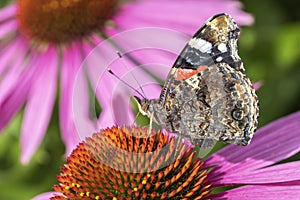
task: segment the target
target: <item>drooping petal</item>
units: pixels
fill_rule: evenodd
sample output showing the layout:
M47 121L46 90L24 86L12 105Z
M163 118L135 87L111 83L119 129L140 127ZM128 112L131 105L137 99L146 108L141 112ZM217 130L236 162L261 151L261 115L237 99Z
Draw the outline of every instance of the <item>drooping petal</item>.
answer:
M78 55L73 58L69 55L73 53L73 48L70 48L68 52L66 52L63 56L60 78L61 82L60 86L61 88L61 95L59 105L59 112L60 126L62 134L62 138L66 145L66 151L68 155L71 150L80 140L77 134L76 129L73 118L72 105L72 97L73 87L74 81L78 67L78 62L75 62L77 65L73 65L73 61L76 60Z
M82 56L79 48L78 50L74 45L65 51L63 55L62 65L61 70L61 87L60 110L60 124L62 133L62 137L66 145L66 150L67 154L71 153L72 149L76 146L81 139L85 137L81 132L92 134L95 130L93 123L89 118L89 92L86 77L84 73L78 73L82 60Z
M58 194L62 195L60 193L56 192L49 192L41 194L37 196L36 196L30 200L48 200L52 197L56 195L60 195Z
M275 200L273 199L280 200L295 199L299 199L300 195L300 184L296 184L292 185L250 185L237 188L233 189L227 191L216 195L212 195L211 198L215 200L223 200L227 199L234 200L251 200L249 199L258 200Z
M218 166L214 171L211 178L217 178L222 174L228 176L242 172L243 173L268 166L287 158L300 151L300 136L299 138L300 131L300 112L295 113L287 116L273 122L257 131L254 136L253 140L248 146L244 147L234 145L230 145L215 153L207 160L207 165Z
M260 184L277 183L284 182L293 181L297 180L300 181L300 161L296 161L294 162L290 162L261 169L259 169L255 171L251 171L241 172L229 175L225 174L224 175L221 180L218 181L218 184L223 185L244 184Z
M108 126L117 124L115 116L114 109L112 106L114 96L116 89L117 84L119 80L108 72L106 68L111 67L112 63L119 59L117 53L117 49L113 48L111 44L107 42L103 42L98 45L95 49L93 49L84 62L81 69L79 73L87 72L89 76L92 88L92 92L94 92L97 99L100 103L102 110L100 118L98 122L98 128L104 128ZM119 76L119 72L128 70L127 68L119 65L117 69L117 73ZM118 119L125 120L129 120L127 113L122 117ZM126 92L129 89L124 87L123 83L120 85L125 89L122 94L126 94ZM124 104L122 103L125 99L119 99L118 105ZM118 110L116 114L120 114L125 111ZM122 107L127 111L128 106ZM130 100L128 98L125 100Z
M104 80L108 82L101 82L100 80L104 79L103 76L105 74L109 74L107 71L107 67L115 60L118 58L116 51L109 43L105 42L106 43L101 43L93 49L89 49L91 48L86 45L84 49L86 54L88 55L82 64L79 73L87 73L90 81L92 92L95 92L95 94L102 107L108 106L110 102L106 101L107 97L106 95L112 92L114 86L117 82L117 80L113 78ZM95 44L96 46L96 41Z
M22 125L21 136L21 147L22 151L21 156L21 162L25 164L28 162L40 144L43 138L49 123L51 117L56 95L57 79L57 72L58 68L57 63L57 58L55 50L51 48L41 56L35 65L36 70L39 74L37 76L33 77L32 86L29 93L28 100L25 111Z

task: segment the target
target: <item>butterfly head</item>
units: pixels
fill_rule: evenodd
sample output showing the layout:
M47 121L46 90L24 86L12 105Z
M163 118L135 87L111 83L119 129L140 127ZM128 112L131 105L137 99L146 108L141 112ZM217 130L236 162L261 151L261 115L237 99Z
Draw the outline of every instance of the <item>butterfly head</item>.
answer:
M134 97L134 98L136 102L140 113L145 116L150 116L150 112L149 108L150 106L150 102L149 100L145 98L141 99L139 97L135 96Z

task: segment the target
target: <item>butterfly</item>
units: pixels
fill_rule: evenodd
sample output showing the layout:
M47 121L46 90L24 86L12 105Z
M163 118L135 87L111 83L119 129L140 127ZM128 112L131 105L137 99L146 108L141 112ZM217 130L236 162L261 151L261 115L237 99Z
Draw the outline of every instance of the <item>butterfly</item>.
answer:
M159 99L150 99L135 97L138 104L139 111L160 125L168 131L176 133L189 139L195 145L202 147L209 147L213 145L214 141L222 141L226 143L232 143L245 146L249 144L257 127L259 111L258 99L254 89L248 77L246 76L243 64L238 54L237 43L240 32L239 28L231 16L227 14L223 13L211 17L195 34L188 42L176 60L167 77L161 92Z

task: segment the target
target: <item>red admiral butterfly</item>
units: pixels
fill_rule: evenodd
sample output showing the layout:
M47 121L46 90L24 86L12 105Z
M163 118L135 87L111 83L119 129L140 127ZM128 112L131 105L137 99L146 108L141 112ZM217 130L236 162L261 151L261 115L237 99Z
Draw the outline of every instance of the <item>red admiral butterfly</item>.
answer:
M258 100L252 85L245 73L245 69L237 51L237 42L240 31L232 17L226 14L218 14L209 19L196 33L188 42L175 62L169 73L164 85L159 99L140 99L136 97L140 112L155 121L167 130L178 134L181 136L189 138L194 145L205 147L212 146L214 140L241 145L248 145L258 124Z

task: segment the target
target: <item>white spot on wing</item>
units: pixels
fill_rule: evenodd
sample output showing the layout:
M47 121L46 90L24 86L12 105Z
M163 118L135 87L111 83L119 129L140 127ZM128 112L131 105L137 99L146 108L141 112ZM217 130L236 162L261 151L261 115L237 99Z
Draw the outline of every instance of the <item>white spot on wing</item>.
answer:
M222 43L220 43L217 48L218 48L219 51L223 53L228 51L227 50L226 44Z
M218 62L220 62L224 59L220 56L216 58L217 63Z
M212 45L211 43L200 38L193 38L189 41L189 45L194 48L199 50L203 53L211 53Z
M218 36L220 37L218 38L220 42L225 42L226 40L226 38L223 34L222 36ZM224 32L220 30L219 32Z

